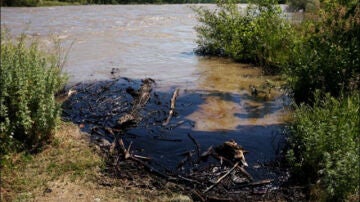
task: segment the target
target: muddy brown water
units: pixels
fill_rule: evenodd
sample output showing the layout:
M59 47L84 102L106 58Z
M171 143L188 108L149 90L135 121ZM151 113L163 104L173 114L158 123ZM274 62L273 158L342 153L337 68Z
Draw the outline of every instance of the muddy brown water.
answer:
M70 75L69 86L79 82L90 82L108 80L119 77L127 77L139 82L146 77L153 78L156 82L156 90L168 103L174 89L181 88L180 95L177 101L176 108L176 115L172 121L173 125L178 121L187 121L186 123L166 133L167 138L179 139L181 142L159 141L155 136L164 135L161 126L153 129L151 134L142 127L131 128L128 134L136 134L136 141L129 138L127 142L134 141L134 147L142 148L137 151L145 156L150 156L169 169L174 169L181 158L181 153L194 149L194 145L187 135L189 132L200 143L202 151L213 145L218 145L227 140L233 139L243 146L250 153L246 156L249 166L249 171L256 179L273 178L278 175L274 171L261 165L276 159L283 138L282 133L286 119L286 106L290 100L277 88L272 88L270 94L263 93L256 96L251 94L249 86L253 85L260 89L271 81L277 87L282 83L273 77L263 75L260 69L251 65L234 63L226 59L199 57L192 52L196 46L196 33L193 28L197 23L195 15L188 5L126 5L104 6L91 6L45 7L39 8L1 8L1 26L9 28L12 34L17 35L23 32L37 39L46 46L50 46L53 37L60 39L63 48L67 49L72 44L64 69Z

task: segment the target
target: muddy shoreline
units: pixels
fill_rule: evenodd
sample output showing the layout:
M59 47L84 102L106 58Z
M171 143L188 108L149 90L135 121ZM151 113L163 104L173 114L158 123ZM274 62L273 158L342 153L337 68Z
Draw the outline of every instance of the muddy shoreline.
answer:
M249 154L249 167L243 167L236 159L226 158L221 153L209 154L205 161L200 158L205 153L227 141L234 139L238 136L239 131L250 133L265 129L259 126L241 126L235 131L202 131L196 130L196 123L186 117L198 109L200 104L204 102L204 97L223 93L216 91L188 91L184 89L178 89L179 94L176 103L171 103L174 97L175 88L167 92L156 91L156 83L153 79L135 80L124 78L115 78L111 80L89 83L79 83L69 89L72 94L63 104L63 119L75 123L85 132L89 134L92 142L100 148L107 161L106 171L108 175L121 179L134 180L134 186L148 186L158 189L164 188L169 181L174 184L176 190L190 196L196 201L243 201L274 200L303 200L304 196L301 189L292 189L287 185L289 177L286 170L279 165L279 160L284 139L278 135L268 137L262 133L264 141L271 141L278 147L275 156L268 157L260 156L256 159ZM247 149L241 138L235 140ZM141 181L145 178L149 179L145 184ZM173 116L168 116L173 108ZM250 177L246 176L247 171ZM247 141L252 141L249 137Z

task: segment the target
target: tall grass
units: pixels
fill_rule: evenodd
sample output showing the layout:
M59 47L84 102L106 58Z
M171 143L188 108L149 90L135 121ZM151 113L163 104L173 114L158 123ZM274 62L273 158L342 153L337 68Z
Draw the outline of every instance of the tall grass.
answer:
M25 36L21 36L17 41L10 40L5 33L2 33L1 44L1 62L0 101L1 105L0 114L1 123L0 124L0 138L1 142L0 149L0 153L2 154L19 149L24 149L31 150L39 148L45 142L51 139L59 117L60 106L55 100L54 96L63 86L65 82L65 78L61 71L60 65L55 56L50 56L41 51L36 42L29 43Z
M292 148L288 153L288 158L293 166L293 172L302 178L307 180L312 183L315 181L320 188L319 190L325 190L321 199L330 200L342 200L359 191L360 171L359 163L360 161L360 124L359 111L360 105L360 99L358 91L347 98L336 99L327 95L325 99L320 99L320 97L316 97L314 106L302 105L296 108L294 115L294 121L290 129L291 134L290 139L290 145Z

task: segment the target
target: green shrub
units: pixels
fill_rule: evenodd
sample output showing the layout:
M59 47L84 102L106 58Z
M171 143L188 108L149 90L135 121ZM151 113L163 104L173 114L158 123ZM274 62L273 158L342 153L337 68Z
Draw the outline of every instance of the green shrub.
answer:
M333 2L328 5L323 5L324 9L320 11L321 16L315 21L303 23L303 38L299 40L296 47L291 50L292 54L287 71L290 87L294 93L295 100L299 102L313 102L313 95L316 90L320 90L324 93L329 93L333 96L337 97L344 93L359 89L360 75L360 8L359 4L351 4L344 6Z
M198 38L197 42L198 46L197 52L201 54L226 56L242 62L250 62L261 65L267 70L273 70L282 66L288 61L288 50L292 48L294 35L293 30L290 25L282 16L282 12L277 2L272 0L258 1L254 4L250 4L243 13L234 2L230 1L218 1L218 8L214 10L207 9L202 7L194 9L198 15L198 19L201 25L197 26L196 30L198 34Z
M297 175L311 183L316 183L325 190L326 200L345 199L351 194L359 191L360 172L359 164L360 160L359 155L359 138L360 132L359 125L360 121L359 116L360 100L359 93L353 93L351 96L338 100L328 95L321 102L319 96L316 96L316 101L313 107L304 104L296 108L294 115L294 121L290 129L291 134L290 139L290 145L292 148L288 153L288 157L294 169L293 173Z
M0 101L1 105L0 114L0 139L1 143L0 148L0 153L3 154L15 149L36 149L44 142L50 139L54 131L59 115L60 105L55 101L54 94L62 88L66 78L61 73L61 69L58 62L53 58L47 57L38 47L35 42L29 45L23 36L16 42L6 39L2 32L1 47L1 60Z

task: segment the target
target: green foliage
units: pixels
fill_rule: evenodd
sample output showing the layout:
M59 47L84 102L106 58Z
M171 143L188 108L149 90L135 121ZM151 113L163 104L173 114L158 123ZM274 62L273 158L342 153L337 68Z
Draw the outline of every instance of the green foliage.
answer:
M58 61L54 58L45 57L43 52L41 52L35 42L28 45L24 35L16 43L6 38L2 32L1 47L1 60L0 101L1 105L0 114L0 139L1 143L0 148L0 153L3 154L11 151L15 149L35 149L41 146L41 144L50 139L54 131L59 115L60 106L55 102L54 94L60 90L63 86L65 79L61 72Z
M316 90L320 90L324 93L329 93L333 96L337 97L342 93L350 92L359 88L360 76L360 6L358 5L347 7L332 3L320 12L321 14L316 21L305 22L303 26L304 34L295 48L291 50L292 54L286 73L289 77L289 83L294 93L295 100L299 102L312 102L313 98L313 94Z
M305 178L312 182L319 180L318 184L326 190L327 200L342 199L346 198L351 194L359 191L359 160L360 122L359 116L360 100L359 93L353 93L351 96L338 100L328 95L323 99L316 97L316 102L313 107L302 105L296 108L294 115L294 122L291 129L290 143L293 149L288 152L288 157L294 168L294 173L303 178Z
M282 12L276 1L270 0L264 1L256 1L256 4L250 4L243 13L233 1L218 1L218 9L214 10L207 9L202 7L194 9L197 13L200 25L196 27L198 38L197 42L198 46L197 52L201 54L210 55L217 55L230 57L238 61L247 62L252 62L264 66L268 70L273 71L282 66L288 61L288 50L292 48L293 44L293 38L294 34L290 25L286 20L282 18Z
M1 6L36 6L42 1L40 0L1 0L0 3L1 1Z

